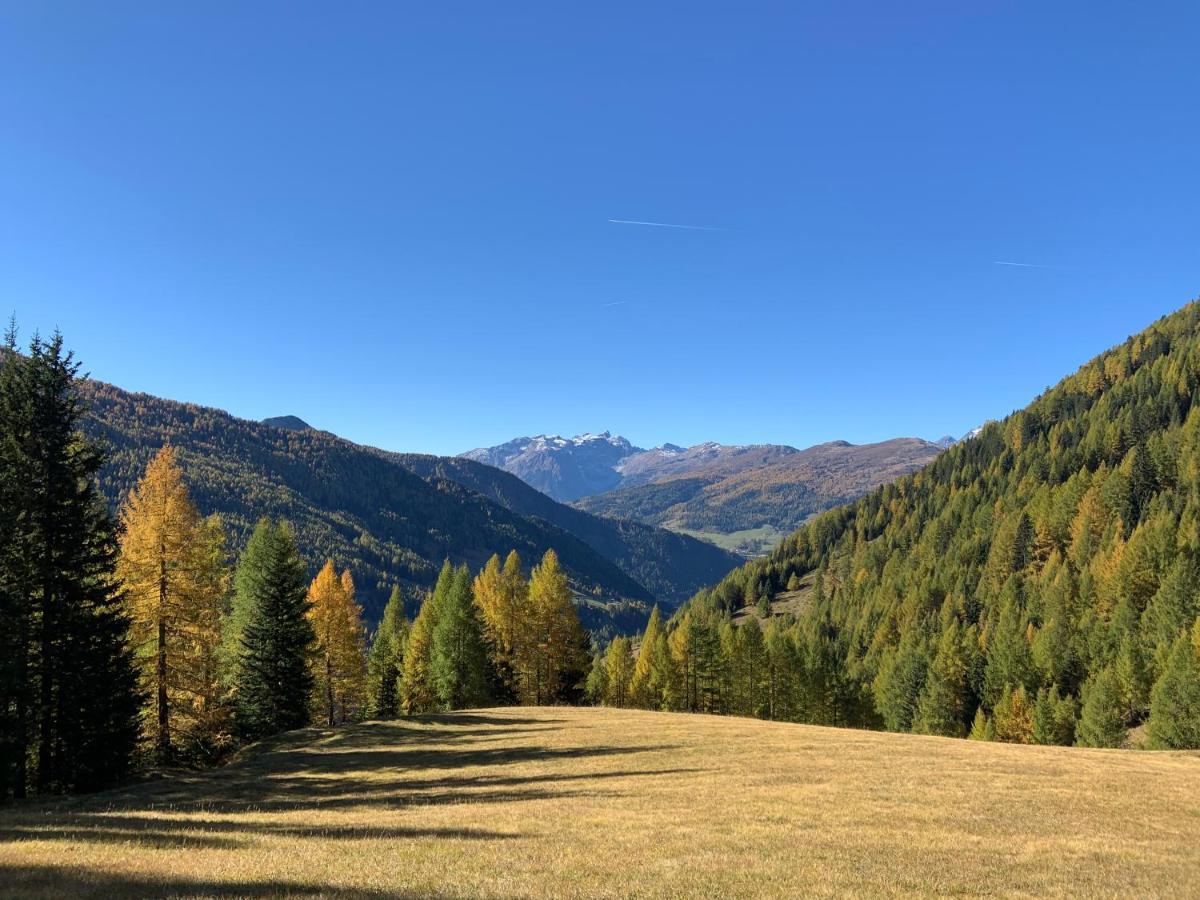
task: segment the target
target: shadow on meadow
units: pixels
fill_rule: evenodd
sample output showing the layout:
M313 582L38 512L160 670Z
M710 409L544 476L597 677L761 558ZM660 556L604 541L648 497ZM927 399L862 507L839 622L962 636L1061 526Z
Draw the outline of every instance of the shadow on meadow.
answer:
M275 821L264 814L343 810L393 810L417 805L519 802L598 794L594 784L577 791L574 783L684 773L697 770L628 768L602 772L506 772L509 765L569 762L673 749L671 745L604 745L557 747L522 738L557 730L562 720L509 717L466 712L393 722L371 722L342 730L305 729L250 747L222 769L199 773L180 773L100 795L29 804L0 814L0 846L31 840L127 845L133 847L238 850L271 838L340 841L388 839L513 840L522 835L488 829L353 825L297 825L293 816ZM154 894L262 896L320 894L302 885L145 882L110 874L18 865L0 867L4 883L32 888L39 882L53 883L53 893L86 896Z

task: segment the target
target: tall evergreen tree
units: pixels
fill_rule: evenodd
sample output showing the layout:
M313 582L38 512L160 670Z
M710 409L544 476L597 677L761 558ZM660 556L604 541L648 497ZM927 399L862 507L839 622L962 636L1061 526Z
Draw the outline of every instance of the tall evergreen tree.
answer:
M393 589L378 626L372 638L367 664L367 713L369 717L387 719L393 718L400 713L399 692L399 682L409 634L409 624L405 616L403 596L398 585Z
M288 525L261 520L237 568L234 618L241 626L234 675L235 724L241 737L252 740L309 724L313 678L309 665L316 638L308 616L307 569L297 550Z
M454 571L448 590L436 596L436 620L431 633L430 673L439 703L445 709L457 709L483 705L490 698L490 686L493 680L488 648L479 611L473 599L469 569L464 565Z
M104 459L102 448L82 437L78 427L83 411L74 390L79 367L57 333L49 342L34 338L25 357L16 352L15 333L11 328L0 356L0 496L6 510L0 530L0 623L6 656L0 669L0 713L3 717L1 793L21 797L30 787L40 793L91 790L113 783L127 772L138 731L139 698L134 665L127 644L128 627L115 574L117 547L115 529L97 489L96 478Z

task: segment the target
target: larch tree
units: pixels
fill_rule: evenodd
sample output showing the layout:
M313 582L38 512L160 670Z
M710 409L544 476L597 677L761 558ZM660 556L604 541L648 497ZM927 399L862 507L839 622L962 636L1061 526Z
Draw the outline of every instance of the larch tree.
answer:
M330 726L357 719L362 716L366 693L365 636L361 607L355 602L354 584L348 568L338 577L332 560L328 559L309 587L307 615L316 637L315 650L311 658L314 712Z
M641 637L638 654L630 687L631 703L636 706L644 708L655 708L658 704L659 698L655 696L660 693L654 674L654 655L657 642L662 630L661 616L658 606L654 605L646 627Z
M1172 647L1163 674L1153 688L1151 699L1150 716L1147 728L1150 747L1165 749L1183 749L1200 747L1200 620L1196 622L1194 638L1186 632L1181 632Z
M529 586L522 572L520 557L515 550L510 552L502 567L498 555L492 556L472 584L475 601L479 607L490 650L497 686L498 700L515 700L520 694L519 667L521 658L527 651L526 643L530 625L528 611Z
M521 676L524 702L538 705L571 699L573 693L584 676L588 660L586 634L583 630L573 603L567 578L554 551L547 550L541 562L531 573L528 604L529 636L523 643L519 668Z
M412 625L403 662L400 683L400 704L406 714L421 714L430 712L437 708L438 698L434 687L432 671L433 653L433 634L442 600L452 588L455 571L447 559L442 568L433 592L426 596Z
M174 448L168 443L155 454L121 510L122 533L117 571L125 592L126 610L131 622L130 640L138 663L142 688L148 699L143 718L143 734L159 763L169 762L181 752L191 756L203 755L222 742L219 687L216 676L221 623L228 587L224 555L224 536L218 520L203 520L190 499Z
M367 716L374 718L394 718L400 711L399 682L410 630L408 621L405 616L403 595L398 585L393 589L378 626L372 638L367 660Z
M606 677L604 700L607 706L624 707L631 705L631 688L635 668L630 639L619 635L611 641L604 658L604 670Z

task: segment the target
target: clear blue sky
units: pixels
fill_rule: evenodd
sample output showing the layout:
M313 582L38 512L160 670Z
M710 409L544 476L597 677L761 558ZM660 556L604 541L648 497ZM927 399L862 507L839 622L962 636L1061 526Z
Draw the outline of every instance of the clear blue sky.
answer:
M359 441L394 449L452 453L526 433L615 430L640 443L857 441L959 432L1016 408L1094 354L1200 294L1200 13L1195 3L490 3L13 3L0 5L0 310L15 312L25 331L60 327L94 376L128 388L220 407L250 418L289 413ZM611 223L610 218L698 226L708 230Z

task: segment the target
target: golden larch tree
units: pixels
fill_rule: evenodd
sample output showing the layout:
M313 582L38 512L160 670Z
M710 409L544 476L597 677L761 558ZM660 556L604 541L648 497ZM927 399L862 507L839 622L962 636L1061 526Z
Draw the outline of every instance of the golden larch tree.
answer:
M348 569L338 576L330 558L310 585L308 615L316 636L316 646L312 661L314 681L313 710L331 726L361 717L364 706L366 687L365 636L361 607L356 603L353 579Z
M518 667L521 677L522 702L539 705L561 699L564 692L574 687L574 681L580 678L587 664L587 640L573 603L567 577L560 564L556 553L551 548L545 554L540 565L534 567L530 577L527 621L529 632L527 638L521 642Z
M124 586L127 611L131 621L130 638L136 656L147 701L143 732L160 763L168 761L182 748L194 753L209 750L227 730L217 677L217 660L221 621L229 586L224 534L219 519L202 520L189 497L173 446L166 445L156 454L121 510L122 530L118 574Z

